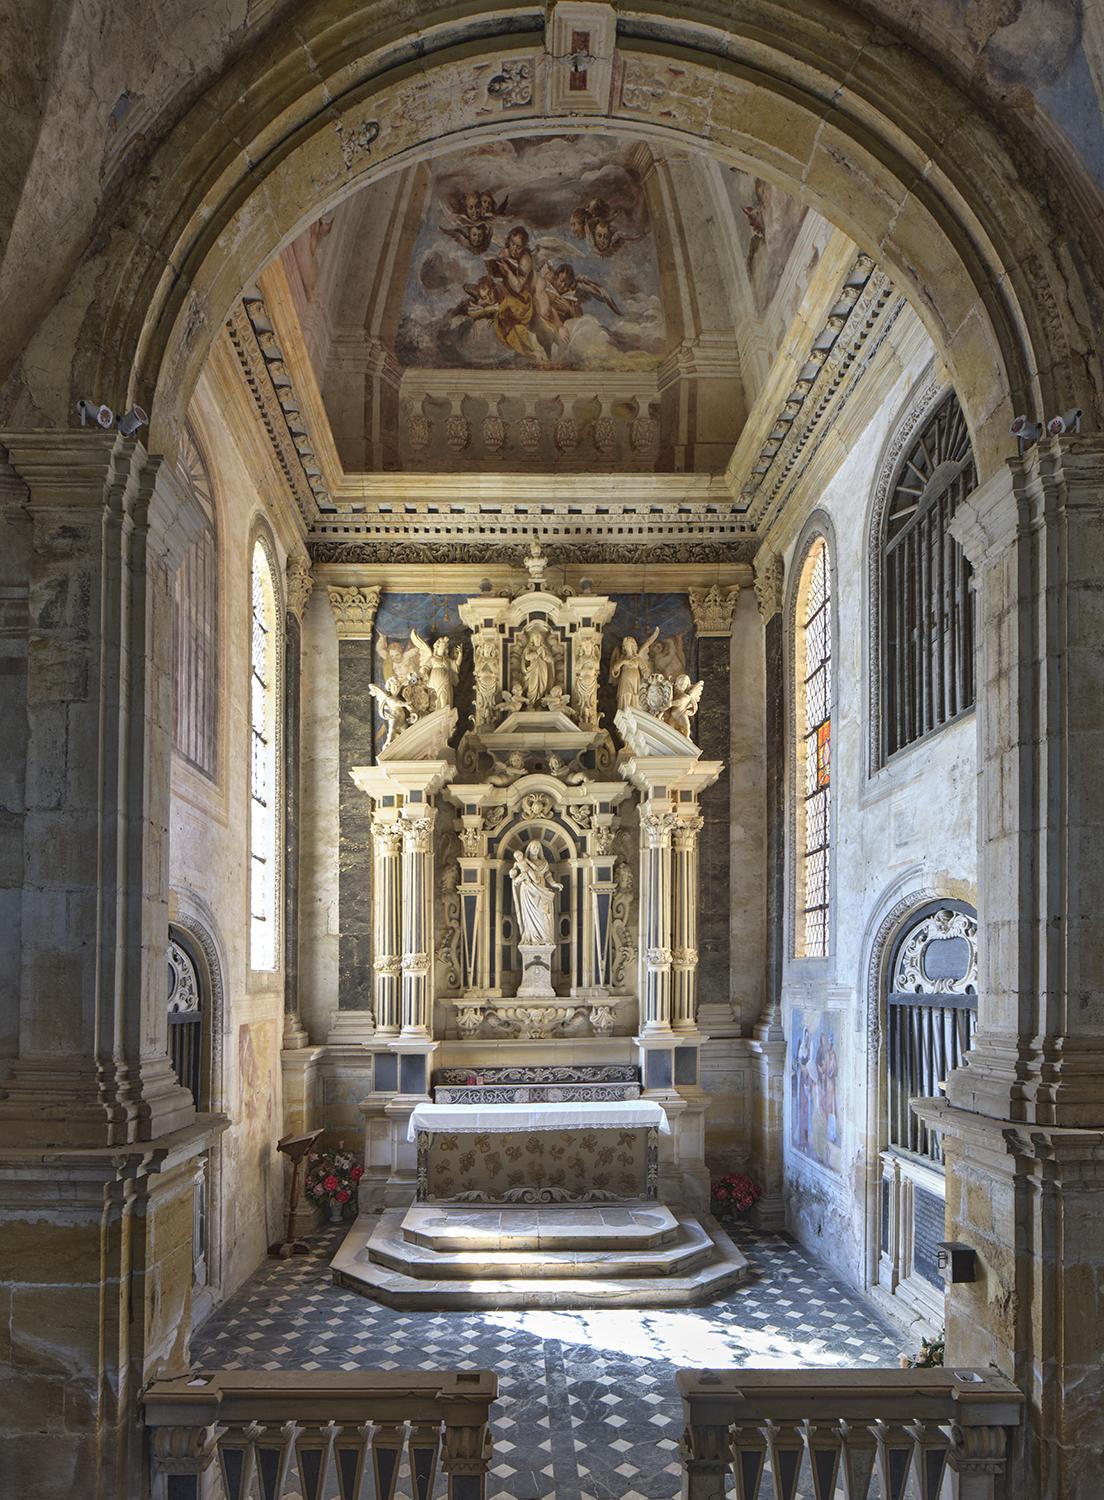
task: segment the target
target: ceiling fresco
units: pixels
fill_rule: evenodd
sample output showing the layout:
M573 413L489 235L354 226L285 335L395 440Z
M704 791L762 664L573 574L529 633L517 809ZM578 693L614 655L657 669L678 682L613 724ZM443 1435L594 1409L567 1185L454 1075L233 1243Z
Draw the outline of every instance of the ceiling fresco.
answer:
M607 136L524 137L441 158L432 164L425 216L415 244L405 287L394 352L404 368L654 369L668 350L655 240L647 199L629 150Z

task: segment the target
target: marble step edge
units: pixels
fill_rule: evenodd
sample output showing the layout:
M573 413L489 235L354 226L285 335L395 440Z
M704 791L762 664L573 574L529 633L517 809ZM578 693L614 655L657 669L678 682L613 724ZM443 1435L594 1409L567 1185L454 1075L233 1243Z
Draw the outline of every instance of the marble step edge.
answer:
M709 1259L714 1249L707 1233L695 1221L682 1221L678 1239L672 1244L649 1250L586 1249L565 1251L433 1251L403 1240L398 1223L381 1223L370 1237L365 1252L371 1261L419 1279L484 1280L489 1278L526 1279L664 1277L688 1273Z
M614 1211L605 1207L541 1206L527 1210L511 1208L415 1204L408 1209L402 1224L403 1238L409 1242L436 1251L560 1250L603 1249L650 1250L671 1242L678 1236L679 1222L663 1204L643 1201L635 1205L620 1206ZM605 1216L613 1211L619 1217L637 1217L637 1224L608 1224Z
M356 1224L330 1264L334 1284L400 1311L435 1311L528 1308L668 1308L694 1306L711 1301L740 1285L749 1275L748 1261L714 1221L705 1216L701 1222L715 1245L713 1259L687 1276L648 1279L634 1278L591 1280L569 1278L534 1281L497 1280L428 1282L412 1278L371 1262L358 1264L356 1255L370 1237L365 1226L358 1236Z

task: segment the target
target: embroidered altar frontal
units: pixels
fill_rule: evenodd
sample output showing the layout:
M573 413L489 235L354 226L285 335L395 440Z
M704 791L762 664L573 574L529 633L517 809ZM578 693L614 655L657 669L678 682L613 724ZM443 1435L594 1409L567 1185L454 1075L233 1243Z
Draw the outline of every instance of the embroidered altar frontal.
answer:
M534 1110L508 1106L488 1109L418 1105L410 1119L410 1132L418 1141L418 1200L431 1203L607 1203L658 1197L660 1127L667 1124L662 1111L650 1101L636 1100L631 1103L545 1106Z
M570 1202L595 1203L658 1198L658 1130L655 1126L631 1129L519 1131L472 1134L418 1132L418 1201L449 1203L525 1204Z

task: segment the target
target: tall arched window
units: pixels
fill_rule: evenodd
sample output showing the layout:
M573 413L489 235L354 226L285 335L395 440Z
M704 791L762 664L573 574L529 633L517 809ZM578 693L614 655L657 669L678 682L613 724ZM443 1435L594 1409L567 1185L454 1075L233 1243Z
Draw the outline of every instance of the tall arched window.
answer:
M186 428L182 437L177 466L178 473L204 511L207 521L202 533L185 554L176 576L173 617L173 726L174 746L192 765L213 779L217 776L218 706L217 657L218 592L215 505L208 470L193 432Z
M973 642L974 635L970 564L947 528L961 501L976 487L977 477L968 430L958 399L952 390L939 403L904 456L889 487L881 521L880 612L881 762L969 710L974 704Z
M830 564L827 542L819 535L809 545L801 569L797 590L794 639L795 775L794 781L795 891L794 951L797 957L826 957L829 948L831 806L831 722L832 688L831 665L832 632Z
M278 764L277 760L278 640L277 594L269 554L260 539L253 548L251 586L251 742L250 897L250 967L255 970L273 970L277 967L278 859Z

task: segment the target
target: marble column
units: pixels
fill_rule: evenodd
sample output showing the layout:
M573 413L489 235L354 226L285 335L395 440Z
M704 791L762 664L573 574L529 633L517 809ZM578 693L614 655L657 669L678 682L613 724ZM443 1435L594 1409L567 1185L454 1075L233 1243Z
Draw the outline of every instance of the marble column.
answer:
M430 1030L431 985L433 942L433 836L435 809L424 804L413 804L404 809L402 825L402 937L401 978L401 1033L404 1038L427 1038Z
M1099 1354L1104 1343L1104 1027L1104 950L1098 930L1104 902L1104 604L1104 441L1078 437L1042 442L992 476L961 504L951 527L971 561L975 577L978 765L979 1007L974 1048L946 1081L946 1099L919 1101L916 1112L941 1133L947 1165L947 1238L971 1245L977 1257L976 1280L948 1287L947 1362L999 1366L1028 1396L1027 1442L1012 1493L1048 1499L1095 1496L1104 1467L1104 1394Z
M646 805L640 813L641 847L641 876L639 900L640 961L640 988L642 1015L642 1035L671 1031L672 966L671 879L672 839L675 817L670 810Z
M696 809L688 813L681 804L673 832L673 860L672 969L673 977L672 1014L674 1031L696 1031L698 1007L698 910L699 898L698 875L698 839L705 820Z
M191 1096L177 1081L168 1057L164 980L167 945L168 827L172 723L171 602L176 565L204 523L201 509L168 464L115 433L44 432L4 434L11 464L25 484L31 526L27 674L27 753L18 1053L0 1105L0 1127L27 1144L105 1147L149 1139L186 1127L196 1116Z
M403 933L401 928L402 896L401 854L404 834L393 816L383 817L377 812L372 823L375 857L375 932L373 961L376 1033L379 1037L397 1036L400 1028L400 982Z

